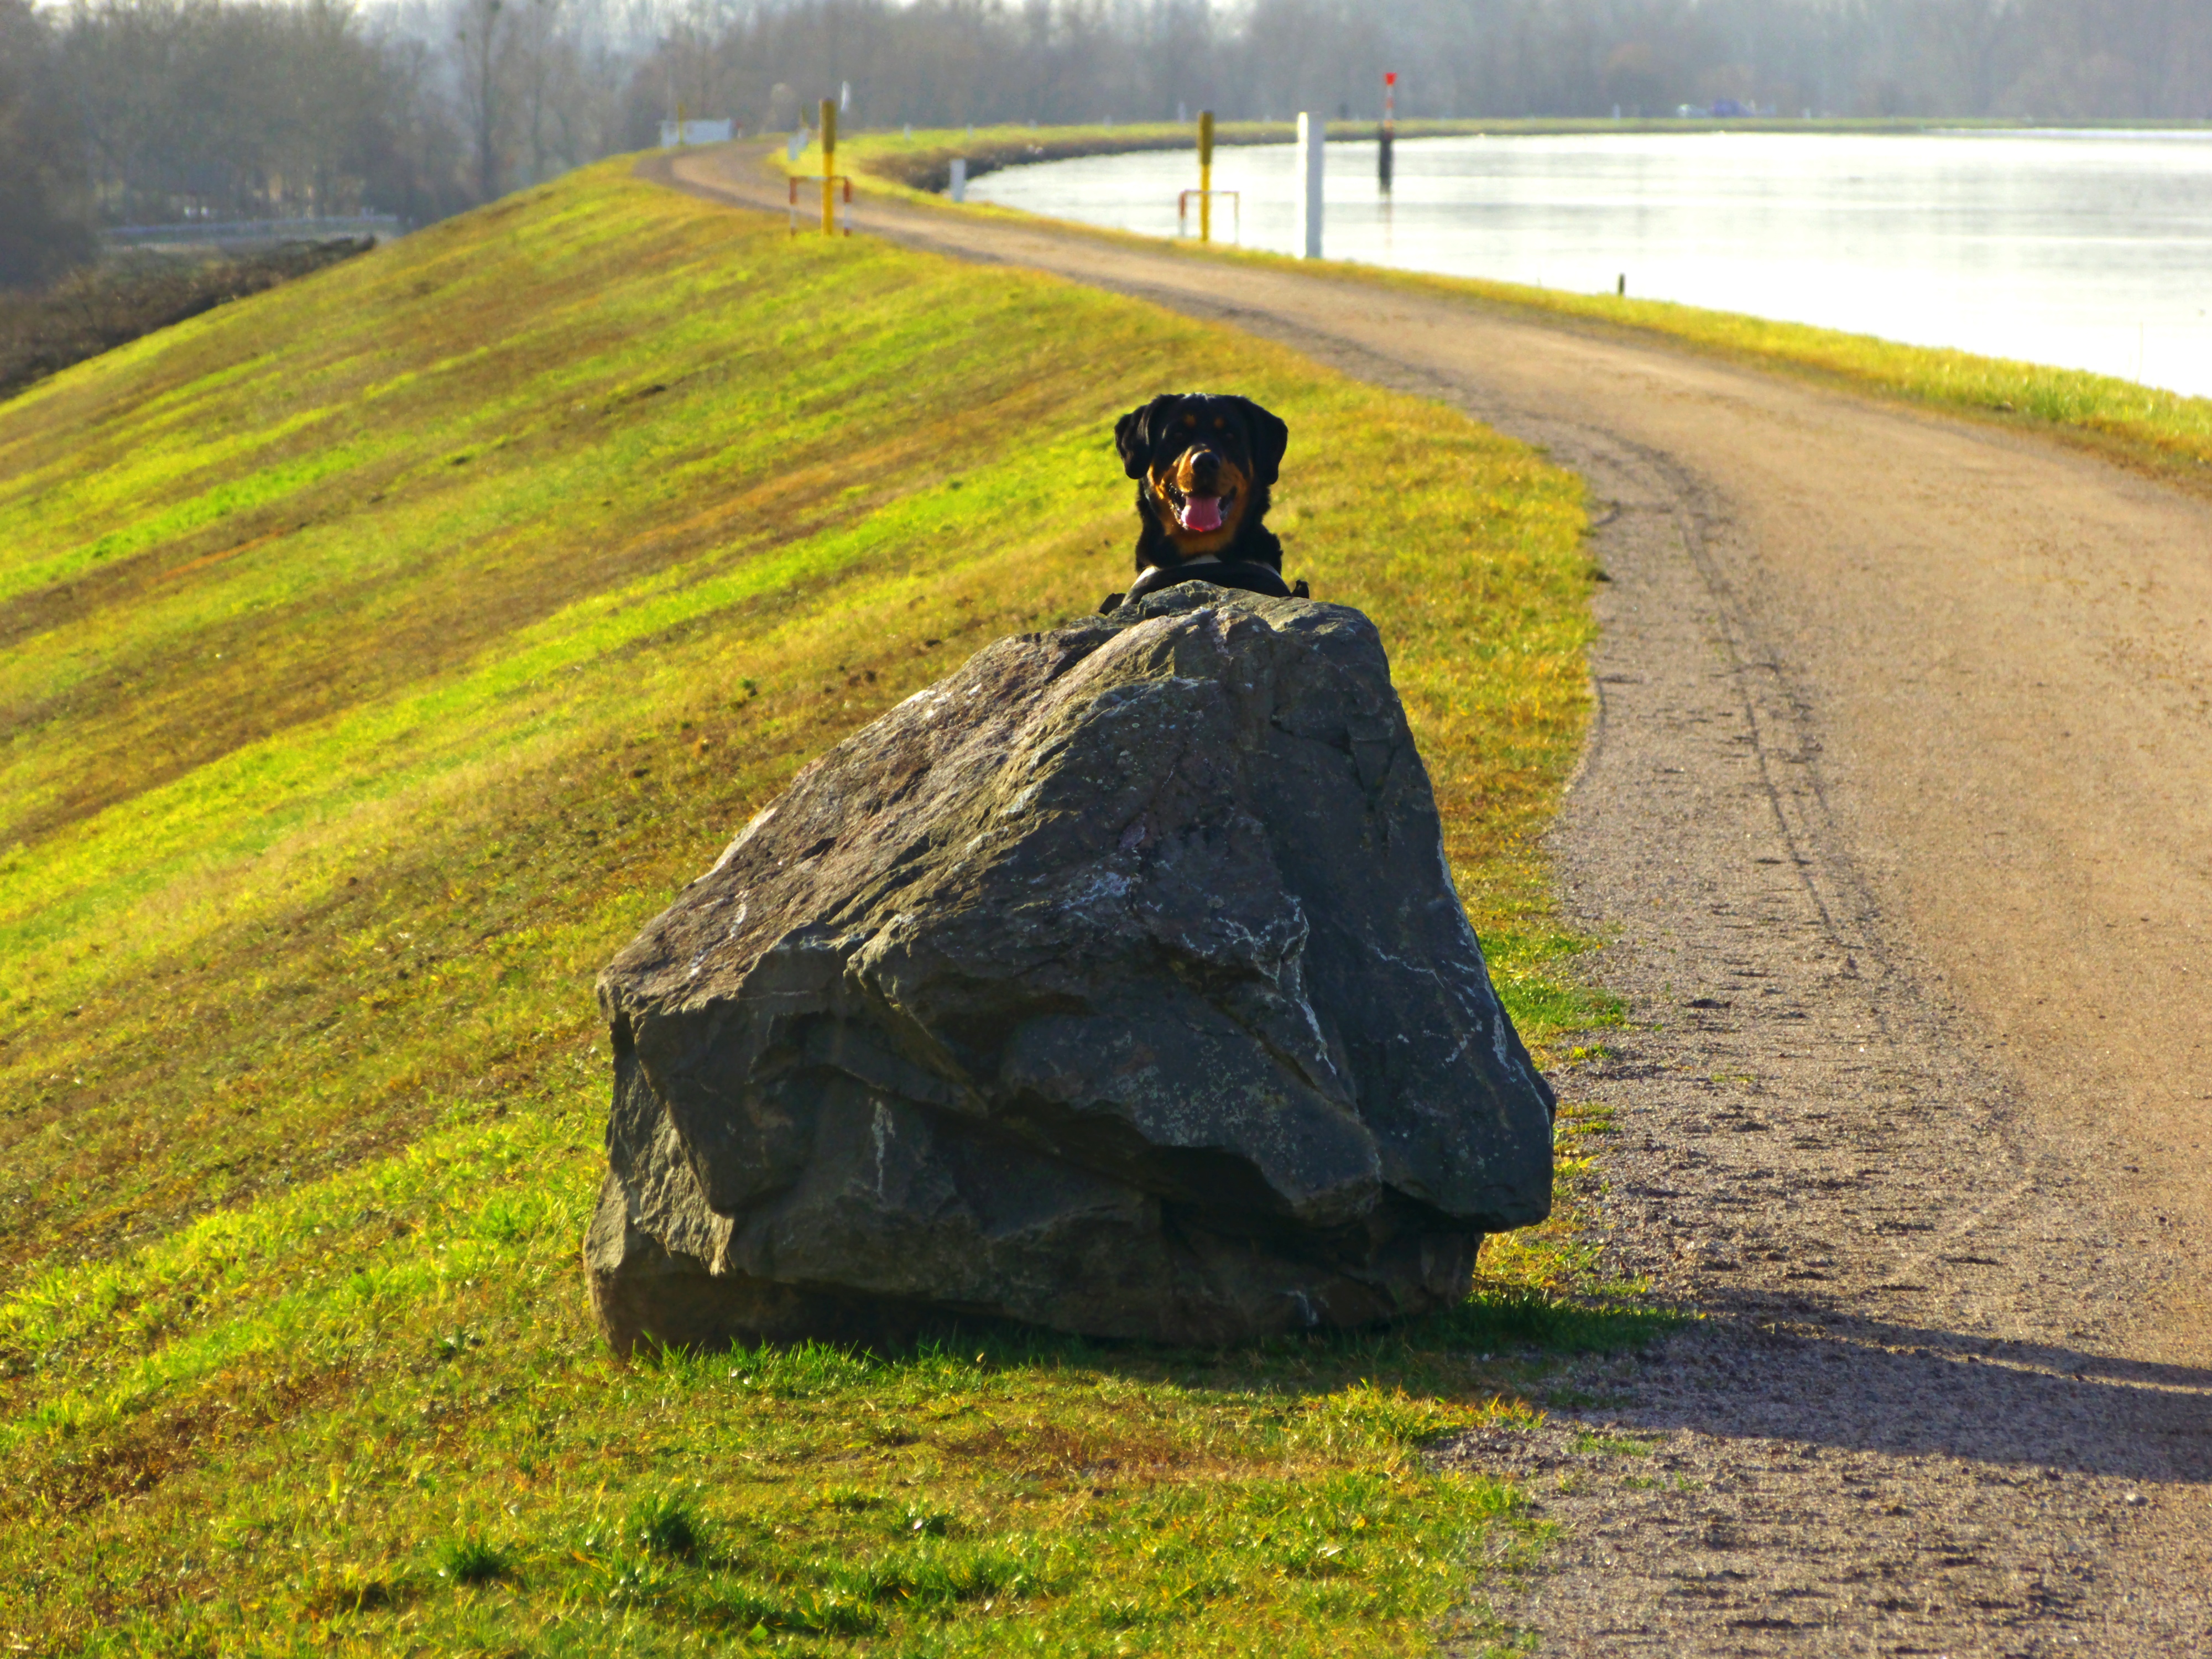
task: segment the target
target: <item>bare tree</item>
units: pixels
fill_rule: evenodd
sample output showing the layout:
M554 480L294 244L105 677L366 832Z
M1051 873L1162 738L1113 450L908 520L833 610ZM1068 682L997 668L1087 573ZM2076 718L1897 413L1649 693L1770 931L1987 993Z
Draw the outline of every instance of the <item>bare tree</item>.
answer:
M58 51L48 26L23 0L0 0L0 287L29 286L43 282L92 257L94 251L82 128L58 80Z
M562 0L516 0L510 29L507 58L528 182L535 183L560 171L561 144L556 112L561 98L573 80L573 45L562 29Z
M479 200L489 201L501 193L504 168L501 152L507 120L505 51L511 31L506 26L506 0L457 0L453 35L458 52L459 94L465 123L471 142L476 192Z

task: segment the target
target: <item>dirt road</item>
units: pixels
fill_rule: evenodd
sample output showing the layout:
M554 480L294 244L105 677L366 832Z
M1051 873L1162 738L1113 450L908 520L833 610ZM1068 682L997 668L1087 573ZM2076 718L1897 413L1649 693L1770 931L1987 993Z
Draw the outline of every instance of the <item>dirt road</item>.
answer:
M1588 326L1314 276L1236 268L1027 225L863 202L859 228L963 256L1030 265L1249 328L1370 380L1436 397L1547 451L1588 477L1600 515L1600 721L1554 840L1571 910L1610 944L1598 971L1630 1003L1631 1022L1563 1092L1613 1104L1623 1129L1608 1157L1610 1249L1707 1318L1643 1361L1607 1363L1562 1389L1547 1431L1460 1447L1455 1455L1521 1467L1563 1532L1555 1568L1499 1602L1551 1654L2212 1653L2212 504L2037 439L1884 404ZM701 193L782 210L749 155L710 151L663 173Z

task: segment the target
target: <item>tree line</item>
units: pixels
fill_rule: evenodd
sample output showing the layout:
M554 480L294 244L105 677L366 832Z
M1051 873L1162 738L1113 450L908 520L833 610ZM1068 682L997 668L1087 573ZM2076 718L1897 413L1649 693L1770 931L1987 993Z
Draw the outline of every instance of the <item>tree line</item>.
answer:
M666 29L646 67L695 109L786 126L804 97L851 83L854 119L873 125L1165 119L1206 106L1224 118L1285 118L1302 109L1364 120L1380 117L1382 73L1396 70L1401 117L1665 116L1728 100L1745 107L1844 116L2027 117L2041 120L2212 118L2212 6L2204 0L1255 0L1210 6L1202 0L811 0Z
M649 145L675 112L787 131L823 94L849 88L847 126L1167 119L1208 106L1224 118L1285 117L1300 109L1372 119L1384 70L1399 71L1401 116L1656 116L1720 102L1788 113L2081 119L2212 118L2212 7L2203 0L75 0L59 6L0 0L0 283L33 283L89 256L100 224L385 212L422 223L604 155Z

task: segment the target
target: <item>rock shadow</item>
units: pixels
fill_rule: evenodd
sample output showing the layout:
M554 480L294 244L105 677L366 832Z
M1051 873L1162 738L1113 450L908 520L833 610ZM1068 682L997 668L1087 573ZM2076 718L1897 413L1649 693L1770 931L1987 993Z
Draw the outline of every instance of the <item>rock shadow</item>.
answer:
M1709 1318L1648 1348L1604 1381L1595 1407L1568 1404L1567 1415L1635 1430L1690 1430L1721 1438L1782 1440L1904 1457L1935 1455L2153 1483L2212 1484L2212 1369L2154 1362L2052 1342L2002 1339L1960 1331L1834 1314L1793 1312L1787 1326L1750 1310Z

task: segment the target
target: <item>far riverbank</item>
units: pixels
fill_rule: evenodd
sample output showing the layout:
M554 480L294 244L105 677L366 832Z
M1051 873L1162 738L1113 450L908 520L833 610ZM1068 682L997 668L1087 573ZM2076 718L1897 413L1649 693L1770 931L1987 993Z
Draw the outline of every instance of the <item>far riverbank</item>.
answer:
M1632 283L1627 295L1360 265L1334 259L1299 264L1316 276L1455 294L1472 302L1571 316L1589 325L1659 335L1699 351L1937 407L1997 423L2039 428L2198 490L2212 489L2212 400L2088 371L1964 350L1911 344L1860 332L1651 298ZM1188 128L1081 127L854 135L839 149L839 169L857 173L872 191L945 211L989 216L1012 210L975 203L958 210L926 187L953 155L967 155L974 178L985 162L1190 147ZM1799 132L1906 137L1933 131L1933 123L1732 122L1451 124L1493 134L1556 138L1575 134ZM1288 124L1224 126L1223 173L1242 161L1233 147L1282 142ZM1168 242L1182 256L1273 264L1281 255L1183 242ZM1420 139L1455 136L1425 125L1401 124L1407 149L1418 155ZM2024 130L2002 124L1949 124L1945 131L2011 135ZM769 159L779 170L805 173L820 165L815 150L791 165L779 148ZM1159 239L1092 226L1088 234L1158 247ZM2208 133L2203 125L2138 128L2176 135Z

